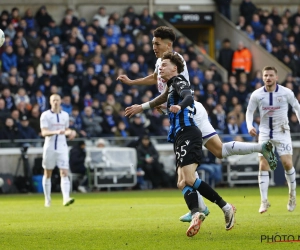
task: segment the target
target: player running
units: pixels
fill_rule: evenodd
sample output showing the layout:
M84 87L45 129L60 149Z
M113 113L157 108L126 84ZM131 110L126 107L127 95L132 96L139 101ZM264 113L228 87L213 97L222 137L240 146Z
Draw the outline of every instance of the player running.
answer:
M258 106L261 121L259 127L259 143L263 143L270 140L275 146L282 163L285 170L285 177L287 181L289 189L289 197L287 207L287 211L293 212L296 206L296 183L295 168L293 167L292 156L293 152L288 117L289 103L294 110L299 122L300 122L300 105L293 92L287 88L277 84L278 78L276 67L268 66L262 70L264 86L254 91L251 96L248 105L246 113L246 119L248 131L251 136L257 136L256 130L253 126L253 114ZM265 213L270 206L268 199L269 173L269 165L272 171L277 167L269 163L259 154L259 172L258 179L261 198L261 205L259 209L259 213Z
M73 203L74 199L69 196L70 190L70 182L68 177L69 163L69 152L66 139L66 135L70 139L74 139L76 135L76 132L68 128L69 126L69 115L65 111L61 110L61 98L58 94L53 94L50 98L51 109L43 112L40 119L41 135L45 137L45 142L43 148L43 160L42 164L44 169L44 174L42 182L44 192L45 200L45 207L51 207L51 178L53 169L57 166L60 170L61 182L61 189L63 197L63 205L67 206Z

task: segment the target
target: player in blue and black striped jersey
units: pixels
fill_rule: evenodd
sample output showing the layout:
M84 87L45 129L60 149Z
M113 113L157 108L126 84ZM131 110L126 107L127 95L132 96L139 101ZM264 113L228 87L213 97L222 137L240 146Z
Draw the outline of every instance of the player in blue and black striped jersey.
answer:
M167 52L163 54L161 65L159 69L161 77L168 82L165 91L159 96L149 102L138 105L134 105L125 109L125 115L131 117L136 114L141 112L146 109L153 108L167 102L168 112L171 126L168 137L168 141L173 142L174 146L174 152L176 156L176 168L178 176L178 181L177 186L182 187L182 191L186 203L192 214L192 220L186 234L191 237L197 234L200 228L201 224L205 218L204 214L200 212L198 205L198 198L197 191L206 198L215 203L224 211L226 225L226 229L229 230L234 226L234 218L235 208L226 202L206 183L200 179L195 177L195 173L197 166L201 163L202 153L202 133L198 128L193 118L194 114L194 102L189 82L181 75L178 75L178 72L182 72L184 67L182 59L177 55L171 52Z
M174 142L174 138L179 131L185 127L193 126L197 126L195 123L193 118L195 110L194 109L194 102L189 82L182 75L178 75L173 77L167 82L168 92L167 107L169 111L171 107L177 111L178 110L171 106L175 105L180 106L180 112L172 113L174 112L168 112L170 123L170 128L168 136L168 142Z

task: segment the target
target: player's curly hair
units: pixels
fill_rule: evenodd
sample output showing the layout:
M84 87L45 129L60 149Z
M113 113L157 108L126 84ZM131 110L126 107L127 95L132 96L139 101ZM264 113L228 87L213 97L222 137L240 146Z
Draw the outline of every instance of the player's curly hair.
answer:
M154 38L155 37L163 39L161 40L165 39L168 39L173 42L175 41L176 37L175 32L170 28L166 26L161 26L157 28L153 31Z
M277 75L277 69L275 67L271 66L267 66L263 68L262 71L263 72L267 70L273 70Z
M171 63L177 66L177 72L180 73L184 71L184 63L182 59L177 53L169 52L165 52L162 57L161 60L168 59L169 59Z

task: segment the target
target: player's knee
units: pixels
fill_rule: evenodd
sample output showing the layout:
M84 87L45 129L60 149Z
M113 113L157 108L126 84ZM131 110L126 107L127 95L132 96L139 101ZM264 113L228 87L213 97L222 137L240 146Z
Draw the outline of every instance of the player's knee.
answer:
M52 174L52 170L50 170L44 169L44 175L47 179L50 178L51 178Z
M60 176L63 177L67 177L68 175L68 170L64 169L61 169L60 172Z
M222 159L223 158L222 155L222 149L217 151L213 154L219 159Z
M288 170L292 168L293 164L291 160L281 160L282 162L282 164L285 170Z
M178 189L182 190L185 186L185 184L184 180L180 180L182 181L178 181L177 184Z

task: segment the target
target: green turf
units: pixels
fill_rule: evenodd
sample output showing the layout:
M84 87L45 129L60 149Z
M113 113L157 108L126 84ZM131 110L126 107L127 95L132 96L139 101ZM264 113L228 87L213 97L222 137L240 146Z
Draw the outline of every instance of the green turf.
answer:
M76 199L75 203L68 207L63 207L60 194L52 194L52 205L49 209L43 207L43 195L39 194L25 195L0 195L0 249L60 249L119 249L202 249L288 249L300 249L300 242L278 243L269 244L261 241L261 235L293 235L297 241L300 234L300 207L291 213L286 210L287 198L287 187L269 189L269 197L271 207L266 214L258 214L260 200L258 188L240 188L216 189L224 199L232 203L237 207L236 226L230 231L225 230L223 212L215 205L206 200L211 212L203 224L199 233L194 238L189 238L184 234L189 224L180 222L177 218L188 211L179 190L156 191L105 192L73 195Z

